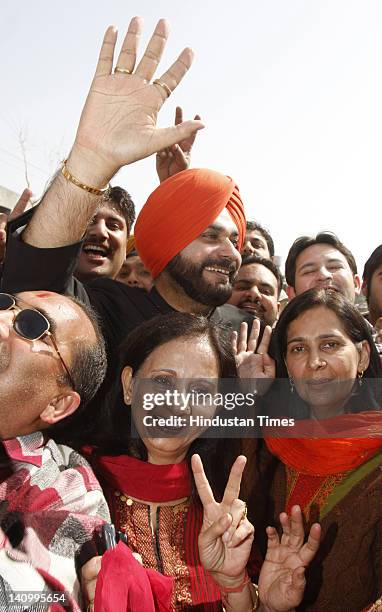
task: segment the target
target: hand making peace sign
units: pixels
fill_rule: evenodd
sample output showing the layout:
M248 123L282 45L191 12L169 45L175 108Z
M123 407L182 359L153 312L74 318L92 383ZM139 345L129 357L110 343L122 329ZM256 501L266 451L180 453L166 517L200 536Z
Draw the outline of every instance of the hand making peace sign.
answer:
M190 166L191 158L191 152L196 136L196 131L191 136L170 147L158 152L156 156L156 168L159 180L162 182L173 175L186 169ZM178 125L183 122L183 110L180 106L176 107L175 120L175 125ZM198 115L195 115L194 120L199 120L202 118Z
M201 561L205 569L210 573L218 584L230 587L241 582L244 576L254 536L254 527L248 520L246 516L246 503L238 499L242 475L246 462L246 457L240 455L233 464L221 503L216 502L203 468L202 462L199 455L192 455L192 467L195 483L203 508L203 522L199 538L199 552Z

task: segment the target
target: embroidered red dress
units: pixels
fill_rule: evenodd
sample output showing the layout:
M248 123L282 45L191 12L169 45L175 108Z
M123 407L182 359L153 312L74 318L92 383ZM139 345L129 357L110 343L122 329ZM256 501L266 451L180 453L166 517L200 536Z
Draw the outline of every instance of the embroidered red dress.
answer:
M201 565L199 557L197 541L202 522L202 510L200 504L191 497L191 475L186 461L173 465L155 465L125 455L121 456L96 457L92 462L103 488L116 529L126 534L129 549L141 555L144 567L155 569L163 574L174 578L172 601L172 610L177 612L184 611L196 612L200 611L213 612L222 610L220 591ZM151 516L150 503L158 504L155 518ZM179 503L170 502L185 499ZM152 521L156 528L152 530Z

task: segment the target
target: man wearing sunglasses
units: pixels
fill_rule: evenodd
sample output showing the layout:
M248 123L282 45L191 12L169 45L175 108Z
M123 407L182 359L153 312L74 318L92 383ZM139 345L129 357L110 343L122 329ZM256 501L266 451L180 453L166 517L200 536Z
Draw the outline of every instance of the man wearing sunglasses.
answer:
M76 428L76 416L84 407L80 402L82 397L84 405L91 400L105 374L106 364L104 343L93 315L72 299L52 293L39 291L15 295L0 293L0 609L9 609L4 604L25 603L14 598L17 591L67 591L66 600L71 610L78 610L79 585L76 572L75 559L85 544L92 542L95 530L108 520L108 510L99 485L85 460L70 448L59 443L60 438L70 436L70 432ZM56 603L64 604L62 595Z

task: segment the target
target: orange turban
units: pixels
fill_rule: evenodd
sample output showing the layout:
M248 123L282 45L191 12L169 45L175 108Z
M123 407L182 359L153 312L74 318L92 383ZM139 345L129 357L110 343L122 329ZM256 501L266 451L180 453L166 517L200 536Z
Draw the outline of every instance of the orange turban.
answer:
M239 233L239 251L243 245L246 228L246 222L243 204L241 200L238 187L232 179L217 172L207 169L189 169L176 174L163 182L158 187L148 198L137 219L134 230L136 248L144 264L150 271L154 279L160 274L171 259L201 234L219 215L226 208L237 228Z

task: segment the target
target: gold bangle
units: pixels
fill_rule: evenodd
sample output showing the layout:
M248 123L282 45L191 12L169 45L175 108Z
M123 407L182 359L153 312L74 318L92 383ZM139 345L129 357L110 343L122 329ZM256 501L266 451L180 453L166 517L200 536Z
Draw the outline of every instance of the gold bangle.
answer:
M89 186L83 183L73 176L69 171L66 166L67 160L65 160L62 167L61 172L65 179L66 179L78 187L92 194L101 196L106 194L110 187L109 183L105 188L100 189Z
M251 612L255 612L260 606L260 602L258 586L256 584L252 583L253 590L251 593L251 597L253 592L254 592L255 598L252 598L253 607L252 608Z

